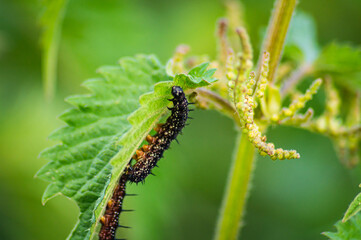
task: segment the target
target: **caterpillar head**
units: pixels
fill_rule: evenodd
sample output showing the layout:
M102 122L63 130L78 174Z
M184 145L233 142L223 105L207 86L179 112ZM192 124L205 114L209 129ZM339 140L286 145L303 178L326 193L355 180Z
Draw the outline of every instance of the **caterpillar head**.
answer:
M177 86L173 86L172 89L172 94L174 98L179 98L183 96L184 94L184 93L181 87Z

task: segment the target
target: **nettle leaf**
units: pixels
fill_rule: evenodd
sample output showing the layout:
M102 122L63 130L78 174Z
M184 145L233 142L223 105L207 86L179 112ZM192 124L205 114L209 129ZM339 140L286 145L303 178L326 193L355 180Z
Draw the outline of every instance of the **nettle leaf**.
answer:
M351 90L357 89L361 89L361 48L356 48L346 44L340 44L332 43L324 48L315 63L314 71L320 75L328 75L332 77L337 83L342 85L346 87Z
M194 88L199 87L206 86L216 81L217 81L217 79L213 77L212 77L216 70L216 69L207 69L209 65L209 63L208 62L199 65L190 70L188 74L178 74L176 75L174 80L176 84L182 87L185 86L189 88Z
M42 70L44 85L45 93L48 98L52 98L55 90L56 74L56 69L58 53L58 49L61 35L62 24L68 0L42 0L41 4L43 8L42 15L40 18L40 24L43 31L41 37L41 44L43 49L42 56Z
M361 208L361 193L359 193L353 200L350 204L347 210L346 211L344 216L342 220L344 222L348 221L348 220L359 212L360 212Z
M360 214L356 214L356 215L346 222L338 221L335 225L337 232L324 232L323 235L327 236L329 239L334 240L356 240L361 239L361 216Z
M79 219L68 239L74 240L96 238L99 225L99 220L120 176L131 157L147 135L159 120L161 116L167 112L171 96L171 87L176 84L181 86L184 90L210 84L205 82L210 80L210 70L202 70L204 74L181 74L186 76L180 80L179 76L174 76L177 81L166 75L164 68L154 56L138 56L134 58L124 58L120 60L120 66L103 67L98 71L103 77L86 81L83 85L90 90L92 94L74 96L67 99L74 107L59 117L68 124L64 127L57 130L49 137L62 143L42 151L40 157L48 159L49 163L37 172L37 177L50 182L43 196L43 203L58 194L62 194L76 201L80 210ZM154 92L146 93L152 90L154 85ZM194 69L204 69L198 66Z
M289 31L287 35L285 48L284 53L286 57L295 58L303 58L302 61L310 63L314 61L317 57L319 53L319 47L317 42L316 25L312 17L305 13L301 12L297 12L293 18L291 22Z

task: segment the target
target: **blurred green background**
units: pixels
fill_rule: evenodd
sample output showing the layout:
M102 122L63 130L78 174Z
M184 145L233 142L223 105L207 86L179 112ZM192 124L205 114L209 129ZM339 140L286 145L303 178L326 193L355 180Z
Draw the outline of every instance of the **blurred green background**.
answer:
M22 239L32 240L65 239L77 220L78 209L73 202L61 196L49 201L45 206L41 206L41 196L47 184L32 177L46 161L36 158L41 150L55 143L46 139L50 132L64 123L55 118L69 106L62 100L67 95L86 92L79 85L86 79L96 76L95 70L100 66L115 64L120 57L143 53L154 53L165 63L179 43L190 44L193 54L207 53L214 58L216 51L214 33L215 21L225 13L222 1L115 0L84 0L70 1L65 16L59 54L59 65L57 93L54 101L46 103L42 91L38 16L40 9L37 0L0 0L0 216L0 238L9 240ZM181 145L174 144L160 163L160 168L155 171L156 177L148 177L146 185L129 187L129 193L139 193L139 196L126 198L126 206L137 211L121 215L121 223L132 226L132 229L122 230L120 235L129 239L211 239L213 234L230 163L236 133L232 121L213 111L197 111L192 114L193 120L180 139ZM322 136L294 128L276 127L269 130L269 139L281 147L298 149L302 159L282 162L259 157L252 190L241 238L246 240L261 239L265 240L282 239L327 239L319 233L333 229L332 225L341 218L349 203L359 190L357 186L361 181L360 168L349 171L340 164L330 140ZM324 44L335 40L361 45L360 17L361 1L349 0L340 1L334 0L301 0L298 8L313 15L318 26L319 43ZM267 24L273 3L272 0L253 1L243 0L245 19L256 51L260 45L259 30Z

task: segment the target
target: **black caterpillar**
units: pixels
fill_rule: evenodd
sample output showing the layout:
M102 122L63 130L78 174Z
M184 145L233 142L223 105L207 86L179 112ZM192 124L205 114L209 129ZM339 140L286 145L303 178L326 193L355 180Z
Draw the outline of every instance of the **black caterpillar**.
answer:
M158 124L158 127L154 129L157 133L153 136L148 135L146 138L149 144L142 146L141 150L137 150L135 155L133 157L137 161L132 168L129 163L120 179L118 184L115 189L112 198L108 201L105 213L100 220L102 226L99 233L99 240L114 240L117 228L120 227L128 228L118 224L120 214L123 210L123 202L125 195L126 185L127 181L135 182L137 183L143 181L151 172L159 160L163 155L164 151L169 148L171 142L174 140L184 127L188 117L188 106L189 104L181 87L173 85L172 90L173 99L169 100L173 102L173 107L168 109L171 110L171 115L164 124Z
M119 216L121 212L127 210L123 210L123 201L126 194L125 192L126 188L126 183L128 180L126 173L120 177L119 182L114 191L112 198L108 201L105 213L101 218L100 221L102 225L101 229L99 233L99 240L114 240L115 238L116 231L118 227L122 227L127 228L126 226L122 226L118 224L119 220Z
M188 118L188 106L189 104L181 87L177 86L173 86L172 91L173 99L168 99L173 102L173 107L167 109L171 110L171 114L164 124L158 124L158 127L154 129L157 133L153 136L148 135L146 139L149 144L142 146L141 150L137 150L135 155L132 157L137 161L133 166L129 168L128 173L127 172L129 181L137 183L143 181L150 174L152 169L156 166L157 162L162 158L164 151L168 149L171 143L183 129Z

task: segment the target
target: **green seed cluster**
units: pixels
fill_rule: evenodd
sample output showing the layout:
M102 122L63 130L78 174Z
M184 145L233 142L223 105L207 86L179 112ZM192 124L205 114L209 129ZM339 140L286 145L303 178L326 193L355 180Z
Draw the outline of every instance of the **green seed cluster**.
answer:
M293 116L282 121L283 124L296 126L300 126L304 124L306 124L310 121L313 116L314 112L313 109L309 108L306 112L307 113L301 114L296 114Z
M306 103L310 100L311 100L314 94L316 94L322 83L322 79L316 79L307 90L305 94L296 96L296 97L292 102L287 108L283 108L279 114L274 114L272 117L272 121L278 121L282 120L286 118L290 118L295 116L297 111L305 107Z
M252 62L253 56L253 50L250 41L249 37L246 30L242 27L238 27L236 30L236 32L240 40L242 49L242 56L241 63L243 67L244 65L244 69L251 69L253 66L253 60Z
M260 75L260 80L259 80L257 88L256 93L255 93L258 98L262 98L263 97L267 87L268 83L269 62L269 54L268 52L264 52L263 55L262 63L262 67Z
M234 104L238 116L240 120L240 125L244 133L248 135L249 139L262 155L267 155L274 159L292 159L301 157L295 150L285 150L281 148L276 148L274 144L267 142L266 137L262 133L271 123L284 123L292 125L299 125L307 123L313 115L313 111L310 109L304 114L297 114L297 110L304 107L306 103L317 91L322 81L316 80L307 91L304 95L298 95L289 107L280 110L281 100L280 87L274 83L270 84L268 78L270 55L268 52L263 52L260 70L256 73L251 70L253 66L253 52L247 32L244 28L237 28L236 32L241 44L241 51L239 52L233 50L226 34L228 22L222 18L219 22L219 29L218 33L219 43L219 54L218 69L216 73L220 81L213 86L221 96L228 96L230 102ZM227 87L228 93L223 91L223 87ZM255 117L255 109L257 109L257 117ZM260 107L258 112L258 106Z
M228 80L229 96L232 102L236 103L242 101L242 89L244 88L244 84L246 80L246 74L253 66L252 57L253 59L253 52L248 35L245 29L241 27L235 29L241 43L242 51L241 53L235 54L231 48L228 52L228 56L226 62L226 76Z
M327 79L325 87L326 93L326 106L324 114L312 121L309 127L312 130L329 136L333 141L339 155L341 162L348 167L353 167L357 165L359 161L359 157L358 153L361 139L361 117L360 96L354 96L354 102L350 104L346 118L344 121L339 115L341 106L340 102L341 102L338 92L329 79Z
M256 102L253 96L253 91L255 84L255 73L250 71L249 78L245 83L243 90L243 96L242 101L237 104L237 109L240 114L242 122L244 127L243 132L248 135L249 139L259 151L261 155L266 155L270 156L272 160L281 159L279 160L287 159L291 159L300 158L300 155L294 150L285 150L281 148L276 149L274 143L266 143L266 136L263 136L258 126L255 122L254 117L254 110L256 107ZM269 57L265 57L263 62L264 68L263 66L264 71L263 75L266 79L269 60ZM258 88L258 95L256 91L256 96L264 96L260 92L260 88ZM267 86L267 80L265 80L266 84Z

